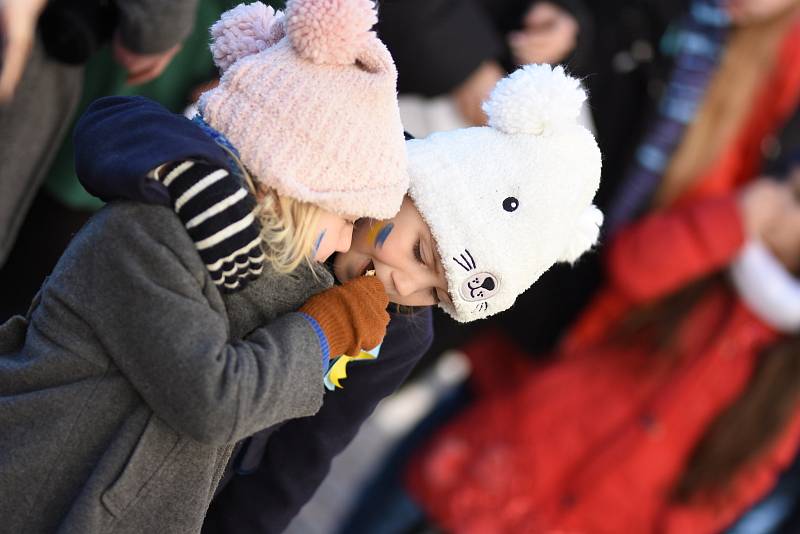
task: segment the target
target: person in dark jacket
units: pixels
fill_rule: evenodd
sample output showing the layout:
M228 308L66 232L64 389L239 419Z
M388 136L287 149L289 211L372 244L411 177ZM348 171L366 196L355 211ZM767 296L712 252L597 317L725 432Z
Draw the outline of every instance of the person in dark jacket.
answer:
M0 158L5 162L0 170L0 267L5 262L36 193L41 185L62 141L68 134L68 127L78 105L83 85L83 64L106 39L113 40L113 57L129 74L127 83L140 84L157 77L172 59L193 25L198 0L180 0L166 4L156 0L97 2L26 0L9 0L0 4L0 32L3 36L3 60L0 64ZM109 5L116 9L116 15L105 17ZM71 32L64 31L66 24L70 26Z
M395 59L398 69L398 90L401 95L416 95L431 97L452 94L463 117L468 124L482 124L486 118L479 107L498 80L517 66L532 63L567 63L573 70L584 61L593 31L591 18L580 0L386 0L381 3L377 30Z

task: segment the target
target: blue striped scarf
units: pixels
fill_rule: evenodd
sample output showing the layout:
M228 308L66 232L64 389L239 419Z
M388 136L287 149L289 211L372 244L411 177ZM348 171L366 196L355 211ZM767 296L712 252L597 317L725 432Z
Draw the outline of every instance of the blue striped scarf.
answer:
M663 54L674 57L674 66L664 93L659 103L656 113L635 154L634 159L607 213L606 233L611 236L620 226L633 219L648 206L687 127L694 117L722 55L730 22L725 6L727 0L693 0L688 13L675 28L667 31L661 43Z
M218 145L225 149L228 156L228 170L239 179L244 187L244 178L241 173L242 169L240 167L239 161L237 161L240 156L238 151L225 135L208 124L199 112L193 116L191 120L213 140Z

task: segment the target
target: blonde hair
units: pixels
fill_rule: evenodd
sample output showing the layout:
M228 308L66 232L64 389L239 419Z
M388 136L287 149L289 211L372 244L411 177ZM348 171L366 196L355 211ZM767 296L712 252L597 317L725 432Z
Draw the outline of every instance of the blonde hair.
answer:
M316 230L321 210L317 206L288 197L279 195L272 189L257 189L256 195L259 199L255 212L262 225L261 235L264 245L266 258L277 272L286 273L293 271L305 260L310 266L318 237Z
M732 141L751 109L751 103L757 91L774 68L778 49L787 30L797 14L797 7L800 2L793 2L791 7L776 17L735 28L732 32L726 45L720 65L713 77L695 119L687 129L678 147L673 155L654 199L654 206L661 207L668 205L690 187L698 177L712 165L724 147Z
M318 237L316 230L322 209L315 205L278 194L275 190L254 181L245 166L233 152L223 147L237 164L251 193L255 195L257 201L254 214L261 224L261 235L265 257L275 271L284 274L292 272L304 261L313 269L312 263Z

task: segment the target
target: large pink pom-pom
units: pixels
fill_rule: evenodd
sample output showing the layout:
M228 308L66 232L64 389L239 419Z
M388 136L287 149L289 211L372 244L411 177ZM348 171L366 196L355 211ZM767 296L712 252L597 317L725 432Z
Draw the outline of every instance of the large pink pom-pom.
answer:
M378 22L373 0L289 0L286 9L286 31L294 48L300 56L317 64L333 64L344 65L354 63L365 45L366 41L372 37L371 28Z
M282 12L275 12L272 7L267 6L261 2L255 2L250 4L241 4L222 14L220 19L210 29L212 39L211 50L215 64L224 71L239 59L260 52L273 45L283 37L283 27L279 20L282 16Z

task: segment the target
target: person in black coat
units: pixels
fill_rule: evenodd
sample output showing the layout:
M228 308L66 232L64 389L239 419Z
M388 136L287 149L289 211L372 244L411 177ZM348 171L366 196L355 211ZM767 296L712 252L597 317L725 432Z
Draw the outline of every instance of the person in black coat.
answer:
M377 31L393 55L398 69L398 90L401 95L411 94L429 97L451 94L456 101L457 107L469 124L481 124L486 120L479 105L501 77L518 65L533 63L559 63L565 60L574 67L582 63L588 54L593 32L592 19L580 0L382 0L380 4Z

